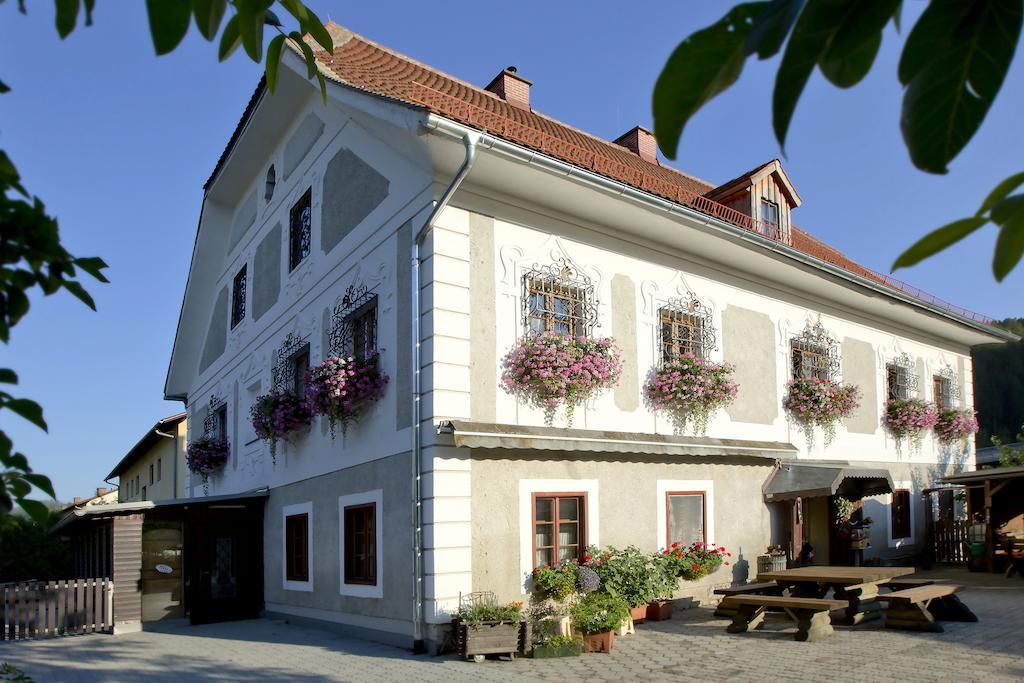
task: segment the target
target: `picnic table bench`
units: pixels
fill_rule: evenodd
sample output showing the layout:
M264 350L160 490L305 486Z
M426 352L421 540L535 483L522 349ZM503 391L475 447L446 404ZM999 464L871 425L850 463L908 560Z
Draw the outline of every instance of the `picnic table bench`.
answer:
M913 574L915 569L911 567L854 567L832 566L808 566L760 573L757 580L762 581L770 580L789 588L790 594L800 597L824 598L831 589L834 599L844 601L845 612L834 619L834 623L852 626L881 616L882 606L877 600L880 587L897 578Z
M892 580L887 583L881 585L893 592L913 588L932 585L936 582L931 579L923 579L901 578Z
M762 626L766 609L770 607L781 608L797 625L797 631L794 638L798 641L816 641L827 637L833 633L829 611L843 608L848 604L841 600L771 595L746 594L728 596L723 599L723 603L735 609L733 621L727 628L728 633L743 633Z
M961 602L955 594L960 587L956 585L946 584L935 584L905 589L878 596L878 600L887 602L888 606L885 612L885 627L890 628L943 632L943 627L937 622L941 620L976 622L977 618L969 608Z
M756 582L715 589L714 594L726 597L740 595L756 594L763 595L783 595L785 589L776 582L772 581ZM723 599L718 605L714 613L715 617L726 617L730 618L734 616L736 611L735 606L731 605L727 605Z

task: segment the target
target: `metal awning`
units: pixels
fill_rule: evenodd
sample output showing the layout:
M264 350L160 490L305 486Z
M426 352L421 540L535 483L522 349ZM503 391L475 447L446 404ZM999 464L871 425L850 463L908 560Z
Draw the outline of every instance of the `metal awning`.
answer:
M780 466L770 475L763 488L765 502L773 502L808 497L825 497L838 494L844 497L853 499L893 492L894 486L891 475L887 469L837 465L825 465L789 463Z
M438 433L452 435L456 446L470 448L543 450L585 452L648 454L682 456L733 456L784 459L795 457L797 448L789 443L687 436L530 426L459 421L450 421L439 425Z

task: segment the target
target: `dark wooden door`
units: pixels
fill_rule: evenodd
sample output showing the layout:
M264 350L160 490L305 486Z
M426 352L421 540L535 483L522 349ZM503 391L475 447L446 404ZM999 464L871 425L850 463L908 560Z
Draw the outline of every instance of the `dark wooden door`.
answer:
M262 594L263 571L262 564L262 510L255 511L243 505L235 506L211 506L190 511L189 520L186 530L186 559L189 581L188 604L191 623L196 624L257 617L263 605Z

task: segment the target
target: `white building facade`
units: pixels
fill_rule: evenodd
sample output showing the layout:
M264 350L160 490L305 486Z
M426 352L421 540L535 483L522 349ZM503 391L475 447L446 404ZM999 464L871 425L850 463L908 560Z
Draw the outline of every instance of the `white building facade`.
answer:
M524 596L534 564L563 545L665 546L679 524L734 552L734 564L681 593L705 598L714 585L755 577L757 556L770 544L786 545L795 556L808 541L821 563L836 549L828 530L830 494L856 491L858 477L889 492L865 498L863 514L875 518L867 557L897 558L920 549L924 532L920 494L936 477L972 459L971 449L943 447L928 434L919 449L897 444L880 425L894 367L903 392L969 409L973 405L970 345L1003 337L984 322L921 300L815 251L820 244L791 226L790 213L801 201L777 161L717 188L661 167L653 156L653 138L636 128L614 145L579 134L575 145L609 159L604 172L572 162L572 150L546 143L570 130L529 110L529 84L506 70L486 90L455 81L331 24L335 55L320 55L329 90L326 103L289 58L276 95L257 91L208 185L165 393L186 403L191 440L216 429L231 443L230 460L206 485L192 476L190 495L228 498L265 489L262 564L264 610L400 644L431 645L462 594L488 589L509 600ZM620 383L576 411L571 429L560 411L552 422L502 389L502 357L531 326L530 283L546 278L580 297L593 335L614 337L624 361ZM249 413L258 395L301 381L302 370L370 333L389 381L383 398L342 434L320 419L271 450L254 432ZM661 360L663 312L681 306L700 317L702 354L735 365L738 399L711 419L705 436L682 432L644 403L643 382ZM861 388L861 406L826 447L819 429L812 443L781 407L786 383L792 376L794 343L814 333L832 359L831 376ZM809 465L839 472L832 493L799 496L800 471ZM718 200L672 201L648 176ZM909 517L909 528L891 513L892 496ZM545 506L567 510L548 526ZM637 174L634 183L617 179L623 167ZM778 483L781 471L795 481L788 489Z

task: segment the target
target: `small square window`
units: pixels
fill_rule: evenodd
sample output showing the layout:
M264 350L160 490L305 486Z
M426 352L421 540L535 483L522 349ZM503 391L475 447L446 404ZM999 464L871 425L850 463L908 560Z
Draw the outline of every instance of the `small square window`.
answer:
M933 376L933 397L935 405L941 410L945 411L953 409L953 396L952 383L948 378L940 376Z
M586 300L587 292L581 288L546 279L535 278L528 281L528 330L533 333L551 332L569 336L583 336L588 334L589 328L586 312Z
M666 547L676 542L683 546L698 542L707 543L705 518L706 508L704 491L696 492L670 492L666 493L667 532Z
M311 246L311 189L309 189L291 209L289 225L289 271L293 270L309 255Z
M218 440L226 440L228 436L227 413L227 408L225 404L223 404L216 408L213 437Z
M538 494L534 498L533 522L534 538L534 566L552 565L562 561L575 559L582 560L587 545L585 520L586 504L586 496L569 494L549 495Z
M829 367L826 348L795 339L792 343L792 369L794 379L830 379Z
M886 364L886 373L887 399L891 401L897 400L904 401L910 398L909 373L907 369L898 365L892 364Z
M669 363L688 353L698 357L704 357L703 336L705 320L701 317L685 311L671 308L661 308L660 313L662 357L663 363Z
M344 507L344 583L351 584L377 585L376 513L376 503L368 503Z
M285 521L286 563L285 575L287 580L304 582L309 580L308 554L308 513L286 516Z
M352 354L356 359L362 360L372 355L376 350L376 296L357 310L351 314Z
M291 365L292 375L292 389L296 395L302 396L305 392L306 380L310 362L310 356L309 345L307 344L292 357Z
M243 265L233 279L232 298L231 323L232 328L236 327L245 317L247 278L247 265Z

